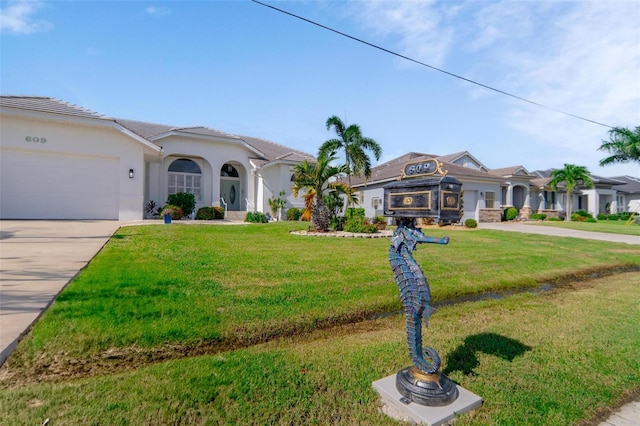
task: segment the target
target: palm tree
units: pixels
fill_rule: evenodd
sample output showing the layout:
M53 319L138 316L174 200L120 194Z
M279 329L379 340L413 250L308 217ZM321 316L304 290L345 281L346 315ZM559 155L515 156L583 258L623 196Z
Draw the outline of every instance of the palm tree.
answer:
M381 146L373 139L363 136L360 128L357 124L353 124L347 127L343 121L335 115L328 118L326 124L328 130L333 126L339 138L327 140L320 148L321 153L334 154L340 150L344 150L345 156L345 164L347 168L348 183L351 187L351 175L359 176L363 175L368 179L371 175L371 160L365 151L371 151L375 157L376 161L380 159L381 153Z
M552 189L557 190L558 184L564 181L567 194L566 211L567 211L565 220L570 222L571 218L572 198L572 194L575 187L580 184L588 188L592 187L593 183L590 176L590 173L585 166L578 166L571 164L564 164L564 168L551 171L551 180L548 182Z
M305 204L306 208L303 217L310 217L312 224L316 230L324 232L328 230L331 218L331 213L328 207L323 203L323 194L328 191L334 191L346 195L348 201L353 202L357 202L353 189L346 183L335 180L339 175L347 173L348 169L346 165L336 166L332 166L331 162L337 158L334 152L320 152L316 163L311 163L306 160L300 163L295 166L293 180L294 184L292 188L293 195L297 197L300 191L306 191L305 198Z
M636 162L640 163L640 125L633 131L627 128L615 127L609 130L610 141L604 141L598 150L605 151L612 155L605 158L600 161L600 166L604 166L619 163Z

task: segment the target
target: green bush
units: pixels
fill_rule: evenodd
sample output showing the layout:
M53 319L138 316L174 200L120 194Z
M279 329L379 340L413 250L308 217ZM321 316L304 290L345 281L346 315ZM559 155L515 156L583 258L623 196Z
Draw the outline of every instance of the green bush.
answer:
M530 215L530 219L533 220L545 220L547 216L546 214L540 213L534 213Z
M583 210L577 210L577 211L571 214L571 221L582 222L596 222L596 220L592 215L587 212Z
M342 231L344 228L344 226L346 219L344 216L335 216L331 218L330 225L330 229L337 231Z
M184 216L188 216L194 211L196 202L194 194L183 192L168 195L167 204L173 205L177 206L181 208Z
M506 221L511 221L517 218L518 214L518 210L517 209L513 207L510 207L505 210L504 215Z
M365 220L363 216L358 215L347 219L344 225L344 232L361 233L377 233L378 229L376 225L369 222Z
M550 221L563 221L563 219L559 217L551 217L547 220Z
M288 221L298 221L300 218L302 214L302 210L293 206L286 211L286 217Z
M361 217L364 221L365 213L365 208L360 208L350 207L346 209L345 216L348 219L355 217Z
M268 223L268 220L267 215L261 212L247 212L246 216L245 217L245 222L256 223Z
M224 207L215 206L213 207L203 207L198 210L195 218L198 220L205 220L224 219Z
M470 219L465 220L464 225L468 228L476 228L478 225L477 221L474 219L470 218Z

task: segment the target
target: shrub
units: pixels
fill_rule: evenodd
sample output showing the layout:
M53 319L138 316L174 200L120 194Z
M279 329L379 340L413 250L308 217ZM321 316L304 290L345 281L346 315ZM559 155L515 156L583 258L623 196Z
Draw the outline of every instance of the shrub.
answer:
M346 219L344 216L333 216L330 223L330 228L333 230L338 231L342 231L344 228L344 226Z
M550 221L563 221L563 219L559 217L551 217L547 220Z
M198 220L205 220L224 219L224 208L219 206L215 206L213 207L203 207L198 210L195 218Z
M592 215L587 212L583 210L577 210L576 212L571 214L571 221L582 222L593 222L597 221L592 217Z
M172 219L177 220L181 219L183 216L183 212L181 208L181 207L175 205L167 204L161 210L160 215L163 216L167 215L171 215Z
M348 219L355 217L361 217L364 221L365 213L365 208L360 208L350 207L346 209L345 216Z
M188 216L194 211L196 202L194 194L183 192L168 195L167 204L175 205L182 209L183 215Z
M344 225L344 232L361 233L377 233L378 231L377 226L367 221L362 217L358 215L347 219Z
M546 214L542 213L534 213L530 215L530 219L533 220L545 220L547 216Z
M158 213L157 209L158 207L155 202L156 201L150 200L145 205L145 212L149 215L154 216L152 215L157 215Z
M466 220L465 219L464 226L468 228L476 228L478 224L476 220L471 218Z
M261 212L248 212L245 217L245 222L256 223L268 223L268 220L267 215Z
M513 207L510 207L506 209L504 215L506 221L511 221L517 218L518 214L518 210L517 209Z
M615 215L611 215L603 213L598 213L596 217L597 217L597 220L618 220L616 219L611 219L610 217Z
M298 221L300 218L302 214L302 210L293 206L286 211L286 217L288 221Z

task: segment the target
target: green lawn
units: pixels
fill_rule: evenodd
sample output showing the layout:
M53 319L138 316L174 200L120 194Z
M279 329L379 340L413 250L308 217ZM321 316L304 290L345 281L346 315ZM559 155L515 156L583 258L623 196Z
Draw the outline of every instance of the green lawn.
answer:
M397 291L387 260L388 239L350 239L311 237L288 234L288 230L305 228L299 222L241 226L145 226L121 228L89 266L68 286L0 370L0 418L16 419L15 424L33 424L48 417L60 424L96 423L107 424L236 424L300 423L391 424L376 408L377 398L370 382L390 374L407 363L402 316L364 321L369 315L400 310ZM436 302L491 291L505 291L553 282L563 289L540 296L527 292L497 300L455 305L437 310L428 332L429 344L439 349L447 373L457 382L485 398L485 407L462 420L466 424L570 424L590 417L597 409L614 403L626 389L640 388L637 351L640 295L640 246L492 231L436 228L427 230L433 236L451 236L450 245L420 245L414 255L428 275ZM582 283L580 277L623 267L635 272Z
M558 227L572 229L583 231L600 232L631 235L640 236L640 225L632 223L626 226L626 221L615 221L601 220L594 223L568 221L555 221L525 222L526 224Z

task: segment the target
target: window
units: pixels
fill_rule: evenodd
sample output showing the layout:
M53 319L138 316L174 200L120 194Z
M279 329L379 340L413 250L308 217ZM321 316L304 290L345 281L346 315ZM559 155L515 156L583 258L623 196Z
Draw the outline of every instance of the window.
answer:
M194 194L197 203L198 202L202 201L201 180L201 169L193 160L187 159L177 159L169 166L168 173L168 194L173 194L183 192Z
M488 208L495 208L495 192L487 192L489 191L485 192L485 207Z

